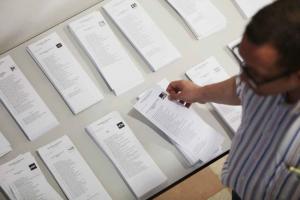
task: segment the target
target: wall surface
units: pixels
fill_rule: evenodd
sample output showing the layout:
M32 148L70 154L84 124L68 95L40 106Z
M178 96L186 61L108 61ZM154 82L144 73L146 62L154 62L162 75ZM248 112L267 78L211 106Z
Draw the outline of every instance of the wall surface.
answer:
M27 40L48 29L72 16L81 11L93 5L102 1L103 0L27 0L23 1L17 0L0 0L0 25L1 23L0 32L0 54L11 48L16 46Z

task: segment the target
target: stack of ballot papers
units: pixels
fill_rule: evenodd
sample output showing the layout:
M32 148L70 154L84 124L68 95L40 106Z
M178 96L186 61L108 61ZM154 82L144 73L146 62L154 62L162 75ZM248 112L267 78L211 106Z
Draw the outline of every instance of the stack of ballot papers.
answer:
M44 162L68 198L74 200L87 200L85 199L94 200L111 200L111 198L108 194L104 188L80 154L68 136L64 136L38 149L38 152Z
M269 4L273 2L273 0L234 0L237 5L242 13L246 16L244 17L250 18L256 14L260 9Z
M76 38L94 64L96 65L98 70L116 95L119 95L131 89L144 81L143 77L129 57L127 53L120 43L103 17L99 11L95 11L81 18L70 23L68 27Z
M226 27L226 20L222 13L208 0L166 0L182 18L193 33L197 39L201 39L219 31Z
M149 89L140 96L137 102L134 106L134 108L164 133L171 143L173 143L184 156L190 165L193 165L201 161L206 162L212 159L220 153L224 139L224 136L219 133L211 127L191 108L187 108L179 102L168 100L168 94L158 85L150 89Z
M224 69L218 62L214 57L209 58L203 62L193 67L186 72L186 74L190 80L191 80L198 85L202 86L211 84L223 81L231 77L229 77L229 76ZM225 123L229 126L234 133L236 132L240 125L241 121L242 110L241 106L233 106L220 104L212 103L212 105L217 112L221 117Z
M10 143L8 141L0 131L0 157L4 156L5 155L11 151L12 151L12 149Z
M75 58L70 51L63 42L61 38L54 32L46 37L28 46L27 49L31 55L51 82L61 95L70 108L73 113L77 114L100 101L103 97L99 90L87 74L82 68L79 63Z
M12 160L7 163L0 166L0 184L2 189L6 194L10 200L63 200L47 181L45 177L41 171L36 161L32 155L28 152L19 156Z
M238 63L244 63L244 61L242 57L239 52L239 49L242 38L239 38L235 40L228 44L227 47L230 51Z
M137 0L113 0L102 6L106 12L111 18L136 49L151 67L154 72L161 68L173 62L181 57L181 56L177 49L175 48L164 34L156 25Z
M6 107L17 122L26 135L30 140L34 140L41 136L55 127L59 124L56 118L52 113L44 102L34 89L30 83L21 71L19 67L15 63L9 55L5 57L0 59L0 98Z
M86 127L86 129L89 134L97 144L110 159L114 164L116 168L120 173L123 178L138 199L145 199L149 194L167 181L166 177L152 159L135 136L130 128L118 112L115 111L98 120Z

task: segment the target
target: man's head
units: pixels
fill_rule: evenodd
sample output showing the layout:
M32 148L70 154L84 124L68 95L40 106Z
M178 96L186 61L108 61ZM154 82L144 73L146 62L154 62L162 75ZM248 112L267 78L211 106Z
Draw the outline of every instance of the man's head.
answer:
M240 53L245 61L245 80L252 85L255 91L260 94L263 95L277 94L292 91L296 89L300 89L300 0L279 0L259 11L252 19L247 27L242 41L240 47Z

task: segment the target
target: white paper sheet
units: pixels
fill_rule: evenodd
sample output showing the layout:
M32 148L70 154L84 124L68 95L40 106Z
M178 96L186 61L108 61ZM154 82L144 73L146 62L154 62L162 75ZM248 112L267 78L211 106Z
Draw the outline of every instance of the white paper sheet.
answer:
M63 200L58 194L47 181L45 177L41 171L36 161L30 153L26 153L21 155L1 166L0 167L0 184L2 188L11 200Z
M165 183L167 179L146 151L118 112L114 111L93 123L86 128L87 131L93 139L111 160L124 179L136 196L139 199L144 197L159 186Z
M117 96L129 90L143 82L143 77L129 57L127 53L120 43L99 11L95 11L79 19L74 21L69 24L69 28L81 45L85 50L87 54L95 65L112 90L114 91Z
M197 157L193 158L191 158L191 157L188 150L187 150L182 146L178 145L177 143L172 141L173 140L168 141L170 142L175 145L175 146L178 150L179 151L183 154L185 158L188 162L188 163L192 165L200 160ZM158 87L159 85L160 87L163 91L167 93L166 91L168 86L170 83L171 82L167 79L163 79L157 83ZM217 153L215 154L216 156L218 152L220 152L221 152L222 148L220 145L219 149L220 150L215 152ZM180 101L177 103L181 103Z
M223 81L231 77L229 77L229 76L224 69L218 62L214 57L210 57L203 62L193 67L186 72L186 74L189 78L191 80L195 83L202 86L211 84ZM239 127L241 122L242 110L241 106L233 106L221 104L212 103L213 106L218 113L226 124L230 127L233 132L236 132Z
M148 63L151 67L154 72L161 68L180 58L181 56L177 49L173 46L167 38L162 32L155 24L140 4L135 0L113 0L102 6L106 12L112 19L116 23L119 28L125 35L132 44L142 56Z
M166 136L175 144L180 146L178 147L182 149L190 164L194 164L200 161L206 162L214 157L219 152L219 148L223 142L224 138L223 136L212 128L198 116L194 110L186 108L178 102L170 101L167 96L168 94L159 86L154 86L146 95L142 95L134 106L135 109L143 115L151 122L167 135Z
M52 83L64 99L74 114L77 114L100 101L103 97L101 93L87 74L82 68L70 51L63 42L61 38L54 32L46 37L28 46L28 51L36 61Z
M102 185L98 180L90 168L84 160L68 136L64 136L38 149L38 152L44 162L53 175L60 186L66 195L70 200L87 200L85 199L94 200L111 200L111 198L105 190Z
M265 6L273 2L273 0L234 0L236 4L239 8L242 13L243 13L245 17L250 18L255 15L257 11L258 11Z
M51 112L47 106L36 92L30 83L26 78L19 68L15 63L9 55L0 59L0 98L1 100L17 122L26 135L30 140L34 140L49 131L55 127L59 124L56 118Z
M0 131L0 157L4 156L5 155L11 151L12 151L12 149L10 143L8 141Z
M197 39L201 39L219 31L225 28L226 24L226 20L222 13L208 0L166 0L182 18L194 34Z

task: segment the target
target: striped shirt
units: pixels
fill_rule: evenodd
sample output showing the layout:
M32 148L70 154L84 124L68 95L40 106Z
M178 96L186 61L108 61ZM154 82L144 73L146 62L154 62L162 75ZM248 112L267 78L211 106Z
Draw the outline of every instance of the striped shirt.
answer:
M300 168L300 113L292 112L295 105L286 104L284 95L268 96L258 96L243 82L237 81L237 92L242 104L242 123L232 141L231 150L223 168L222 179L223 184L233 189L244 200L277 199L300 200L300 176L288 170L288 166L292 166Z

